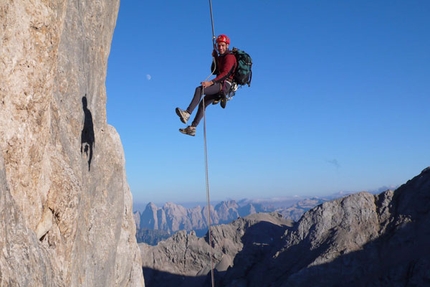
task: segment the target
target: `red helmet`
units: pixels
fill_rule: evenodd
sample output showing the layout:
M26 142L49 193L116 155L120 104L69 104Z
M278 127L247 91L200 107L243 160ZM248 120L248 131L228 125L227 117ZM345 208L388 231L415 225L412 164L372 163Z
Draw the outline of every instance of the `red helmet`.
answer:
M223 34L222 34L218 36L216 40L216 43L223 42L224 42L228 45L230 44L230 40L229 37Z

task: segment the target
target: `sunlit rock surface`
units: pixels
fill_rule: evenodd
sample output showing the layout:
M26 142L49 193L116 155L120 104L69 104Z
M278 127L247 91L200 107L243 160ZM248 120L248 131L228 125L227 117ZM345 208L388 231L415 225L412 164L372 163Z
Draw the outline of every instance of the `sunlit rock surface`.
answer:
M48 0L14 1L0 0L0 144L0 233L0 249L0 286L144 286L140 254L135 238L135 225L133 220L131 195L125 176L123 148L119 136L113 127L107 125L105 82L108 56L119 7L119 0L106 1Z

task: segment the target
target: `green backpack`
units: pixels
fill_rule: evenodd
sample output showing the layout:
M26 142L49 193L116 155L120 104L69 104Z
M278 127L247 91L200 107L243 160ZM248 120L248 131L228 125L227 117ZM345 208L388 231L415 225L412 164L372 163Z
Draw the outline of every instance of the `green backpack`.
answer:
M236 49L238 48L233 48L231 52L233 53L236 58L237 64L237 66L234 72L234 76L233 81L239 85L246 85L250 86L252 78L252 59L249 54L242 50Z

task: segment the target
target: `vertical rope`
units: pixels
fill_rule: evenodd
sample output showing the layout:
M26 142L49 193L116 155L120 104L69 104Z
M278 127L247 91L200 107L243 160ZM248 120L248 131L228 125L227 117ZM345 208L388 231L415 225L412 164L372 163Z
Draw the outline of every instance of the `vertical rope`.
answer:
M205 96L204 87L202 87L202 91L203 99L202 98L203 106L203 117L204 123L203 127L204 133L204 143L205 165L205 169L206 191L207 202L208 230L208 237L210 253L211 271L211 287L215 287L214 272L213 254L212 249L212 235L211 228L210 195L209 172L208 161L207 140L206 121L206 117L205 108L206 110L205 101ZM212 8L212 2L213 1L209 0L210 16L211 20L212 34L212 40L214 46L215 44L215 37L214 24ZM208 78L212 75L214 71L213 70ZM216 66L215 59L213 60Z
M208 162L207 139L206 125L205 106L205 100L204 87L202 88L203 96L203 100L202 98L203 106L203 117L204 123L203 127L204 135L204 143L205 165L205 170L206 190L207 206L208 228L208 239L210 253L211 273L211 281L212 287L215 287L214 278L214 265L213 261L212 242L211 224L210 201L210 195L209 172Z
M213 17L212 6L212 2L213 1L209 0L210 13L211 23L212 31L212 35L213 43L215 42L215 38L217 37L215 37L214 22Z

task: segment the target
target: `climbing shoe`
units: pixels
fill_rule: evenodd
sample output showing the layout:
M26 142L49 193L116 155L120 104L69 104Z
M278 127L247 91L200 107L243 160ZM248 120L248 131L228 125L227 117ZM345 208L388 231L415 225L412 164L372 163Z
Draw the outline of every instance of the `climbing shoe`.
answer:
M179 131L184 134L190 135L191 136L195 136L196 131L196 127L189 126L185 128L180 128Z
M223 109L226 107L227 100L226 96L223 96L221 99L221 103L220 104Z
M212 103L214 105L218 104L221 100L222 97L220 93L219 95L220 96L215 99L214 100Z
M176 113L179 117L182 123L186 124L190 116L190 113L179 108L176 108Z

